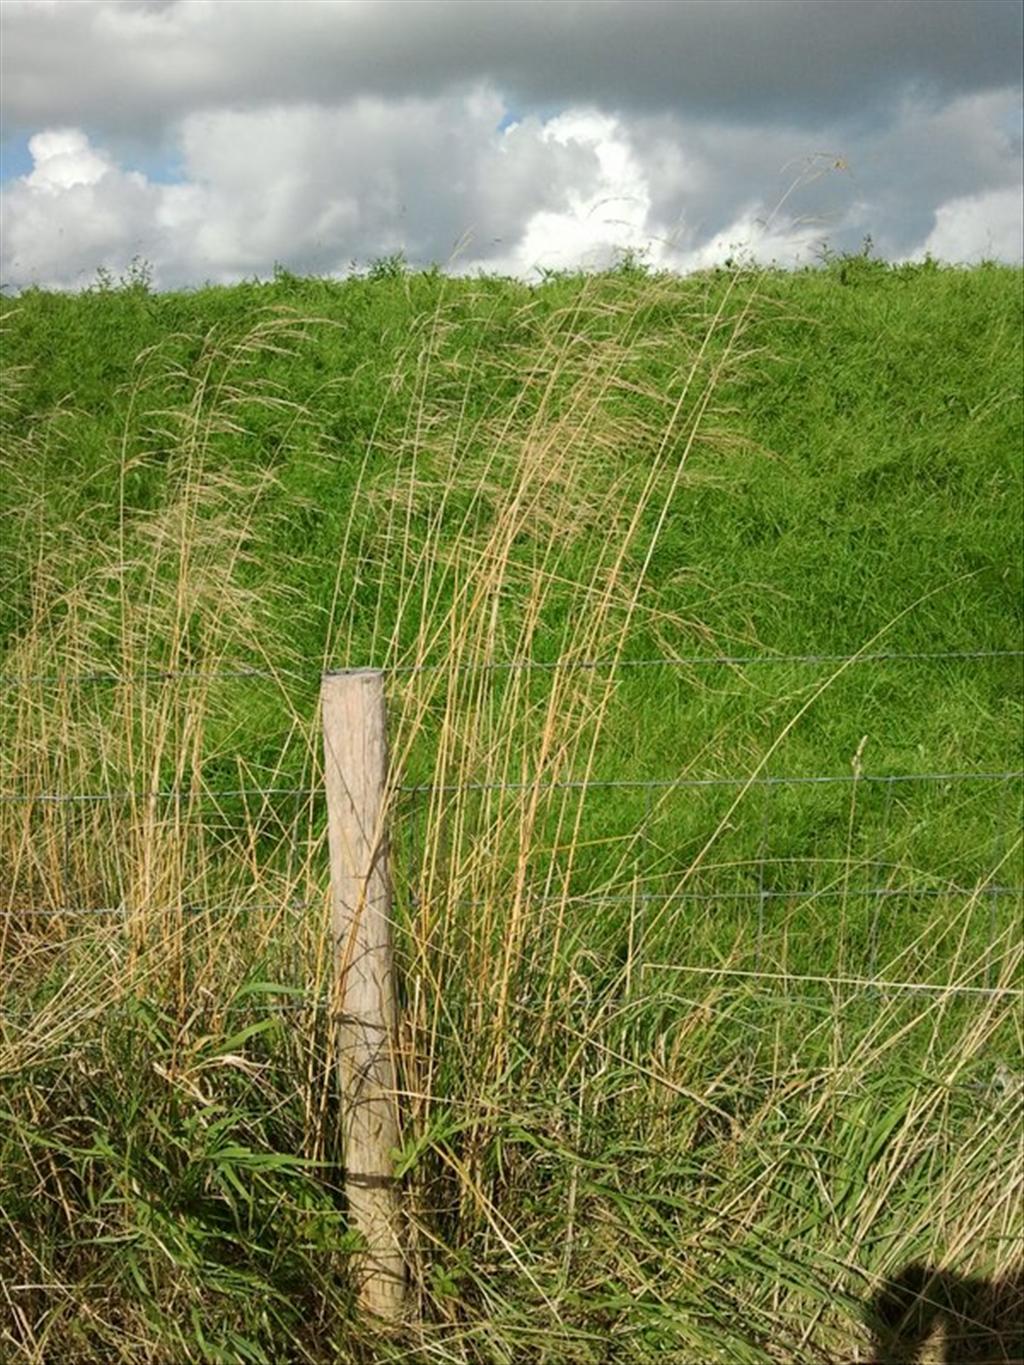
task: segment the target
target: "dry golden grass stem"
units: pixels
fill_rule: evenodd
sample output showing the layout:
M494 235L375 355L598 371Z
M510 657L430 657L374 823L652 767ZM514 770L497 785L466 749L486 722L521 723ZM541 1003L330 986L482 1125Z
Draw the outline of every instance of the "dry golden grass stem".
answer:
M260 639L262 606L243 580L254 517L274 484L268 473L226 474L216 442L243 433L246 412L269 404L292 412L293 424L304 419L298 406L268 392L257 373L246 374L262 354L301 342L309 327L300 318L261 318L246 336L230 341L207 335L193 369L171 368L187 399L173 410L146 409L147 394L168 376L156 348L141 357L129 395L118 461L120 497L115 544L105 549L86 526L67 525L59 560L42 544L31 597L33 615L6 664L15 675L60 677L59 685L11 689L3 698L7 770L26 793L97 793L98 800L10 803L0 806L0 861L5 867L2 951L7 964L34 954L30 923L52 944L67 936L78 919L49 912L109 905L128 928L131 954L118 965L125 993L153 975L154 947L162 964L163 980L183 1009L204 971L219 975L217 931L189 925L189 905L238 895L230 886L251 879L245 899L260 902L280 894L277 873L259 867L251 826L234 871L210 834L207 768L223 705L211 678ZM154 459L153 450L137 446L139 433L163 446L168 494L156 512L128 511L125 478ZM74 682L75 676L112 672L123 680L99 692ZM307 716L293 742L307 745L314 721ZM172 682L149 685L143 676L154 670L172 675ZM22 923L15 911L38 912ZM164 800L162 790L185 794Z

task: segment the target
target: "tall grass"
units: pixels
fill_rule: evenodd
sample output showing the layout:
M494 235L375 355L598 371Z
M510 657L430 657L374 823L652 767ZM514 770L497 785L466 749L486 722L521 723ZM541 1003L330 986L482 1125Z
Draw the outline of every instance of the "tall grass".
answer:
M633 655L764 647L762 636L679 551L680 526L699 499L772 462L742 421L743 389L799 317L763 276L742 273L698 282L599 276L497 301L490 283L380 281L382 307L411 304L384 366L368 354L378 412L364 440L337 448L338 392L360 373L320 373L301 399L288 379L356 323L347 314L276 304L147 346L112 402L119 436L82 450L74 400L40 405L31 365L12 377L6 422L14 613L0 697L5 799L0 802L3 992L0 1004L0 1273L7 1312L0 1339L19 1361L829 1361L867 1348L864 1301L912 1261L988 1276L1012 1271L1021 1229L1021 974L1020 887L1019 782L880 791L861 776L885 769L1013 768L1013 674L946 675L948 733L925 729L929 745L883 735L884 756L845 743L849 728L894 711L911 727L928 685L836 665L768 686L735 671L621 667ZM389 671L397 941L402 997L398 1062L415 1321L388 1335L355 1319L346 1267L355 1245L341 1200L316 684L323 666L372 663ZM987 568L931 560L852 647L896 639L940 597L963 613ZM842 770L857 780L829 789L746 786L748 774ZM607 788L608 778L739 776L735 788Z

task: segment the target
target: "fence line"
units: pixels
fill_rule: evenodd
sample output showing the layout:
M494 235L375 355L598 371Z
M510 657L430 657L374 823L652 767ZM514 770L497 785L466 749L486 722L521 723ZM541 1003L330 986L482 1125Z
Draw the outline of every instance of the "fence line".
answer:
M640 964L640 971L662 971L686 974L794 982L825 985L840 985L852 987L859 991L890 991L899 994L950 994L989 997L1009 997L1024 1000L1024 988L993 986L975 986L883 980L868 977L836 976L772 972L715 966L704 966L646 962Z
M547 782L436 784L411 784L399 786L398 790L413 793L472 791L510 791L533 790L538 786L544 789L583 790L605 789L644 790L714 787L816 785L834 784L1018 780L1024 777L1024 770L1000 772L972 772L893 774L852 773L803 776L732 776L713 778L574 780Z
M533 781L504 783L396 784L394 791L407 794L450 793L465 791L601 790L652 790L762 786L885 784L932 782L1012 781L1024 779L1024 770L1001 771L962 771L883 774L853 773L813 775L730 776L706 778L620 779L581 779L558 781ZM83 804L121 801L184 800L220 800L254 797L299 797L322 796L322 787L293 788L180 789L172 788L149 792L128 790L74 793L0 793L0 804Z
M893 787L905 783L1017 782L1024 778L1024 769L997 771L964 771L873 774L857 772L801 775L736 775L639 779L579 779L515 782L397 783L392 792L416 795L467 792L580 791L667 791L679 789L877 784ZM771 997L825 1006L841 988L847 1003L866 991L875 999L904 999L918 995L964 996L998 999L1024 999L1024 989L994 984L974 985L885 980L871 976L830 976L710 966L641 962L641 970L695 975ZM683 902L700 903L757 902L868 897L876 899L982 895L987 899L1024 896L1024 886L854 886L846 885L815 888L760 887L756 889L565 895L529 898L534 904L592 905ZM817 664L1024 658L1024 649L918 653L891 652L856 655L694 656L687 658L557 660L549 663L527 660L458 665L459 670L537 670ZM227 789L179 788L93 792L0 793L0 804L85 804L123 801L198 802L324 797L322 785L309 786L234 787ZM158 682L197 678L280 679L287 674L252 668L215 671L148 672L128 678L112 674L60 675L22 679L0 678L2 686L87 682L116 684L128 681ZM301 910L319 902L306 900L170 905L142 909L142 913L226 913ZM226 1007L231 1011L338 1010L329 999L282 987L288 1003L266 1001ZM112 916L131 914L125 906L63 906L1 910L0 917L87 915ZM379 672L404 675L441 669L448 665L401 665ZM820 987L816 994L793 995L790 985ZM106 1011L82 1010L82 1017L96 1017ZM469 906L488 902L459 900L453 904ZM0 1009L0 1019L18 1017Z
M122 789L110 792L7 794L0 794L0 804L29 803L63 804L68 803L96 803L124 801L181 800L193 798L208 800L254 797L297 797L323 794L321 787L287 788L253 788L245 788L208 790L203 788L190 789L174 788L152 791Z
M459 663L454 671L536 671L619 669L658 667L740 667L765 665L900 662L974 661L1009 658L1024 658L1024 650L995 649L963 651L889 651L860 654L718 655L615 659L508 660ZM231 669L144 670L137 673L122 674L101 671L78 674L44 674L10 675L0 677L0 687L15 688L34 686L122 685L158 683L180 680L280 680L284 678L312 684L319 681L320 673L307 675L287 669L267 669L240 667ZM385 674L402 675L450 670L452 665L441 662L383 666L376 670Z
M133 912L128 906L66 906L56 907L34 906L0 910L0 918L18 918L22 916L55 917L70 915L126 916L132 913L159 914L183 913L187 914L228 913L259 913L283 910L295 912L314 907L320 902L310 900L286 901L241 902L233 903L228 901L171 903L156 906L140 905Z
M984 884L980 886L875 887L833 886L823 888L761 889L709 892L689 891L628 894L585 893L578 895L532 897L526 894L523 899L528 904L538 906L564 904L572 907L595 905L668 904L679 900L693 903L752 902L775 900L799 900L875 898L937 898L945 896L969 896L976 895L996 898L1024 896L1024 886ZM496 904L488 900L454 901L457 908L475 908Z
M979 895L996 898L1024 897L1024 885L995 885L969 886L946 886L793 888L787 889L739 890L709 892L689 891L650 893L590 893L538 896L524 895L524 902L537 907L558 904L575 907L588 906L683 902L703 904L725 902L753 902L775 900L801 900L875 898L932 898ZM291 901L187 903L137 907L135 913L158 914L259 913L283 910L295 912L314 907L319 901ZM129 907L121 906L32 906L0 910L0 918L128 915L134 912ZM476 908L512 904L498 899L460 900L451 903L453 908Z
M143 670L137 673L123 674L100 672L76 674L44 674L8 675L0 677L0 686L12 689L33 686L128 685L187 680L251 679L266 680L291 677L297 680L304 676L285 670L275 671L244 667L235 669L191 670Z
M1024 657L1024 650L979 650L975 651L937 651L933 652L891 651L857 654L754 655L750 656L706 655L628 659L607 658L582 660L562 659L551 661L515 660L460 664L457 671L582 670L610 668L718 666L737 667L767 664L803 664L961 660L978 660L1012 657ZM440 663L387 666L380 671L403 674L445 670L449 665Z
M734 987L746 989L759 997L817 1006L836 1003L834 993L803 994L756 988L759 981L853 987L852 992L844 997L843 1004L855 1000L863 993L871 1000L906 1000L918 995L1024 999L1024 988L1005 986L977 986L853 977L835 977L673 964L641 963L638 970L743 979ZM338 1004L328 996L306 994L302 990L281 985L275 992L288 997L282 1001L249 1001L227 1005L218 1010L211 1004L207 1013L232 1013L283 1014L297 1012L327 1012L333 1020L339 1016ZM132 1005L153 1005L153 1001L121 1002L111 1005L76 1009L61 1017L68 1022L79 1019L102 1018L111 1013L129 1012ZM34 1008L0 1009L0 1019L10 1021L39 1018L55 1002L51 1001ZM190 1018L200 1011L191 1010Z

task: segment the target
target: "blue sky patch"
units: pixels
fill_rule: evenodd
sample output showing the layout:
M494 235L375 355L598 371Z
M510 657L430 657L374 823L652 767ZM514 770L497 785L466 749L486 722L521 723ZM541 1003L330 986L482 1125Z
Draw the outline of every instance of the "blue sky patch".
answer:
M28 148L28 136L7 136L0 143L0 183L22 176L30 172L33 166L32 158Z
M120 168L141 172L152 184L179 184L186 178L183 166L178 156L170 152L153 151L148 154L120 156L117 147L110 147L104 140L94 138L85 130L91 144L95 149L107 152ZM8 134L0 142L0 184L28 175L33 169L33 158L28 145L32 132L23 134Z

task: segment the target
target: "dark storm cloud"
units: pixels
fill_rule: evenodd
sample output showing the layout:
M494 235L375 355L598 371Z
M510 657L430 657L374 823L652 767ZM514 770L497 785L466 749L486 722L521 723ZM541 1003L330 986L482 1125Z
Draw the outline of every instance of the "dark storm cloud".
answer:
M1018 0L517 0L516 4L462 3L451 0L297 3L196 0L140 4L9 0L4 9L2 109L8 129L74 123L108 135L156 134L161 125L198 108L227 105L250 107L296 100L334 103L360 96L432 96L484 82L500 91L513 107L552 109L582 103L627 113L672 112L726 122L877 122L907 90L937 101L1020 81L1024 7Z

